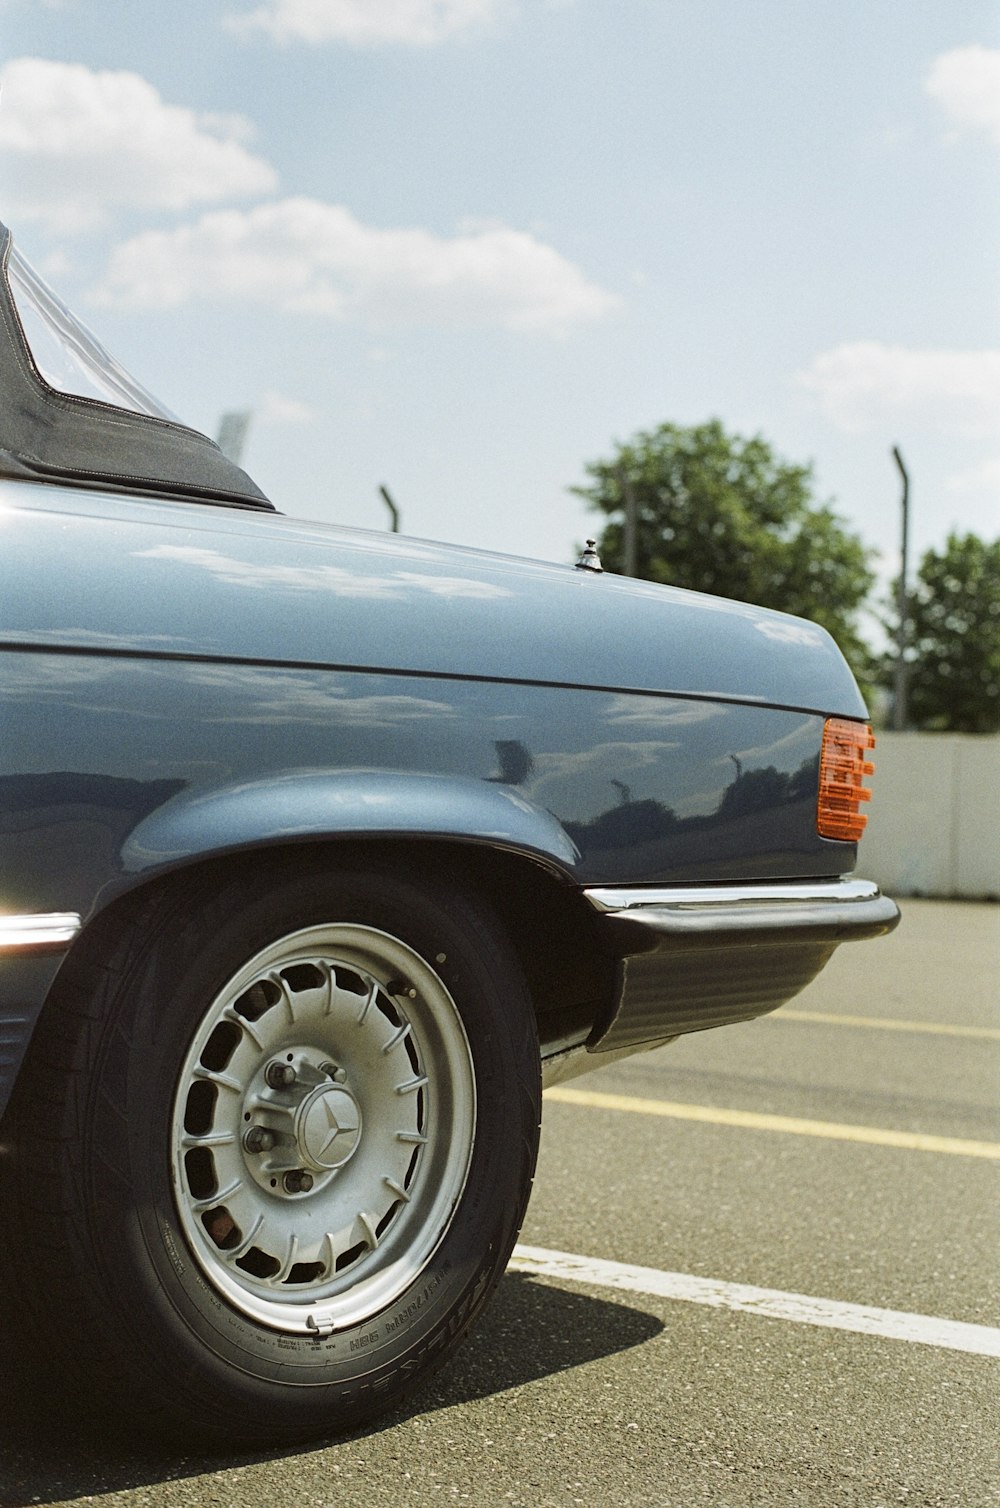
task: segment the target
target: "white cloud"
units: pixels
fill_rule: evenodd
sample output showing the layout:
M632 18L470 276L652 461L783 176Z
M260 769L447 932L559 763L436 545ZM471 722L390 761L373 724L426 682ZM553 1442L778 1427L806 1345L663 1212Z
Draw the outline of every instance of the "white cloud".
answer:
M10 61L0 71L0 151L5 183L5 210L12 220L39 220L60 234L99 226L113 209L127 207L181 211L203 203L242 198L272 191L278 182L273 168L246 148L253 128L245 118L202 113L165 103L155 88L135 72L94 71L83 65L27 57Z
M425 46L443 41L456 34L496 18L505 0L266 0L253 10L231 13L226 19L230 29L240 32L263 31L281 43L297 39L309 43L339 42L362 48L390 44Z
M529 234L501 225L468 227L448 238L418 228L382 229L362 225L346 208L296 197L243 211L214 211L188 227L143 233L119 246L112 255L104 282L94 293L99 302L132 308L175 307L200 296L256 302L281 310L381 326L393 324L485 325L555 334L608 314L619 300L586 279L580 269L552 248Z
M1000 430L1000 350L964 350L913 349L870 342L844 343L818 356L796 380L815 395L826 416L842 430L858 432L897 422L918 422L937 431L969 436L989 435Z
M926 91L950 116L957 129L983 132L1000 147L1000 50L973 45L951 50L938 56L933 63L925 85Z

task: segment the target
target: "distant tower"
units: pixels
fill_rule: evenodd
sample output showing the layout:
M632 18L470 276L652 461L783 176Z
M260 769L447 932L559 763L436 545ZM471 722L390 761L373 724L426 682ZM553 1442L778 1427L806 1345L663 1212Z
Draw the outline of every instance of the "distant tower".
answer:
M217 442L222 453L235 464L240 463L253 411L249 409L227 412L223 414L220 421Z

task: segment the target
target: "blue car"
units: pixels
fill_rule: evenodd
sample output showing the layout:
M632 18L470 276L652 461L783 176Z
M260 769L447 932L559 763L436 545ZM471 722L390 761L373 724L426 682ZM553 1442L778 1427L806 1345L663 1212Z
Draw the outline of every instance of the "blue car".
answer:
M536 1158L542 1087L691 1032L747 1020L782 1005L814 977L840 943L885 934L899 919L895 904L853 873L871 770L867 712L847 665L823 629L770 611L603 574L594 551L558 566L286 518L212 441L180 423L111 358L35 274L0 226L0 665L0 1129L6 1284L22 1354L78 1397L100 1396L145 1427L250 1447L343 1431L400 1402L462 1339L503 1273L524 1214Z

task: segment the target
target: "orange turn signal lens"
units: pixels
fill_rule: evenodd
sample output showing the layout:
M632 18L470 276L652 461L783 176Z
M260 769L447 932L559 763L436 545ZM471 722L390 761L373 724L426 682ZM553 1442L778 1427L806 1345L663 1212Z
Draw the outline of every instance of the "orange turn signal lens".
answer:
M865 756L875 745L875 739L868 724L842 718L828 718L825 723L820 764L817 815L817 830L821 837L856 843L863 833L867 820L859 807L871 798L871 791L863 784L864 776L874 774L874 765Z

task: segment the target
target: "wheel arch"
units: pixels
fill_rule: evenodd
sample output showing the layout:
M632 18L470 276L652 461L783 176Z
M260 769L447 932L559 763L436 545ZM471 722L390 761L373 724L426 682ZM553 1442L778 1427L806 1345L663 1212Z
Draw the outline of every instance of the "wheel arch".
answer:
M440 878L455 879L484 898L498 918L521 965L534 1004L543 1054L573 1040L582 1040L612 994L614 962L601 943L595 913L551 856L531 849L517 848L484 835L431 837L402 833L354 833L299 838L296 842L270 840L191 855L130 878L128 886L117 885L87 921L60 966L60 973L85 958L97 960L117 931L122 914L144 904L154 890L173 890L179 898L214 878L219 882L252 864L259 867L258 883L265 887L283 874L309 866L319 874L325 869L383 869L419 883Z
M342 839L364 841L392 838L458 840L521 851L569 876L579 863L579 851L559 821L546 809L529 800L511 786L496 781L422 771L402 772L365 769L295 769L271 772L258 779L198 790L183 788L137 823L122 843L120 859L124 877L176 866L190 859L266 845Z
M465 881L484 894L501 921L520 960L535 1005L543 1048L587 1036L587 1016L611 999L611 965L599 949L593 912L580 895L573 876L580 854L556 818L503 783L424 773L313 770L280 772L258 780L203 791L177 790L132 828L121 843L114 872L95 885L89 904L78 905L85 917L81 931L60 961L52 956L7 961L17 972L18 1020L0 1076L0 1114L21 1067L38 1020L59 981L80 963L95 962L114 945L118 921L158 887L186 888L215 867L218 873L249 863L282 867L309 863L365 866L381 863L428 875L462 869ZM59 895L48 909L66 909Z

